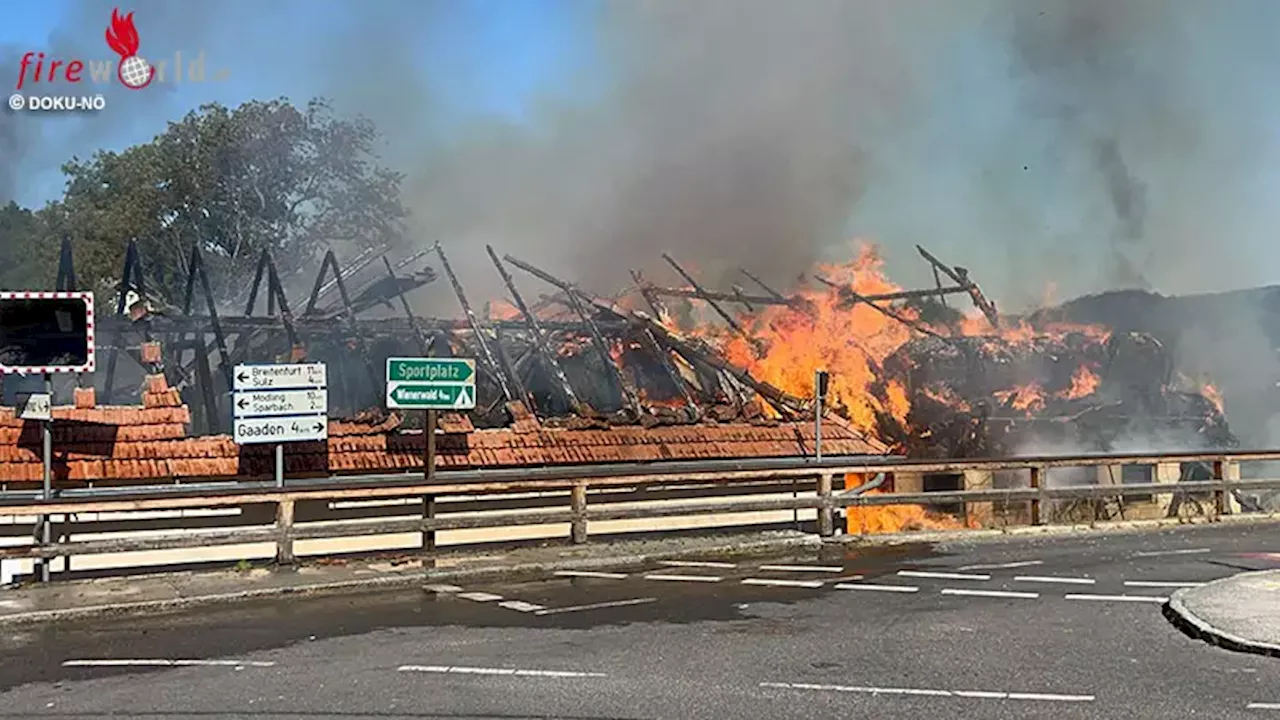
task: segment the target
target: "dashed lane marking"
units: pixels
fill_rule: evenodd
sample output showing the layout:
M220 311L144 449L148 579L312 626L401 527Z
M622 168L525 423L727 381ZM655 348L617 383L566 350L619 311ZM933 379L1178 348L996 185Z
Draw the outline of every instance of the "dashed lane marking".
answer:
M466 592L462 593L458 593L457 596L464 599L479 602L485 602L500 601L504 598L502 596L483 592Z
M276 663L267 661L177 659L78 659L62 662L63 667L193 667L197 666L220 667L273 667Z
M1073 695L1045 693L1008 692L968 690L943 690L939 689L830 685L803 683L788 683L766 682L759 685L763 688L768 688L884 695L896 695L964 698L1061 702L1092 702L1096 698L1092 695Z
M1148 596L1120 595L1067 594L1063 597L1068 600L1101 601L1134 602L1163 603L1168 601L1168 597Z
M1040 598L1038 593L1001 591L971 590L961 589L945 588L941 590L941 594L946 595L1001 598L1032 599Z
M990 580L990 574L968 574L943 572L901 570L896 574L903 577L940 579L985 581Z
M795 565L763 565L758 568L760 571L787 572L808 572L839 573L844 571L844 567L838 566Z
M561 570L563 571L556 571L554 575L562 577L590 578L601 579L613 579L617 580L626 579L629 575L622 573L615 573L595 571Z
M833 583L856 582L864 579L864 576L860 574L856 574L828 580L829 583Z
M1013 580L1023 582L1058 584L1073 584L1092 585L1096 583L1096 580L1091 578L1067 577L1046 576L1016 576Z
M657 602L657 598L636 598L626 600L612 601L566 607L541 609L533 613L539 616L578 612L639 605Z
M1174 555L1203 554L1211 552L1211 548L1196 548L1192 549L1187 549L1160 551L1155 551L1135 553L1132 557L1137 558L1154 557Z
M1042 565L1044 561L1038 560L1025 561L991 564L981 564L962 566L957 569L961 571L983 570L1004 569L1009 569L1033 566Z
M732 569L737 567L735 563L703 561L666 560L659 563L666 566L675 567L707 568L726 569Z
M847 590L860 590L890 592L905 593L913 593L918 592L920 588L916 586L890 585L867 584L857 583L841 583L834 586L836 589Z
M521 612L533 612L544 609L544 606L517 600L510 600L497 603L501 607Z
M1130 587L1163 588L1190 588L1203 586L1206 583L1198 582L1174 582L1152 581L1125 581L1124 585Z
M757 578L746 578L740 582L745 585L787 587L808 588L820 588L825 584L819 580L809 581L777 579Z
M466 667L460 666L433 666L405 665L398 668L399 672L487 675L562 678L595 678L608 677L603 673L525 669L497 668Z
M717 576L689 575L670 574L648 574L643 579L656 581L695 582L713 583L722 581L723 577Z
M439 594L449 594L462 592L463 588L455 585L441 584L424 585L424 591Z
M1263 710L1280 710L1280 703L1267 703L1256 702L1247 704L1246 709Z

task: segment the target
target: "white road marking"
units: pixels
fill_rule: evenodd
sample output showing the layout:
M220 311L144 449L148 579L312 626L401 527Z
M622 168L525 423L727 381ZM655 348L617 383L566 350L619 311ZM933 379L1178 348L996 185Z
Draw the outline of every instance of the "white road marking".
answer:
M757 578L748 578L741 581L741 584L748 585L785 587L816 588L821 588L824 584L822 580L807 581Z
M918 586L885 585L854 583L841 583L834 586L836 589L851 590L862 590L907 593L912 593L920 591Z
M1270 710L1280 710L1280 703L1249 703L1246 707L1247 709Z
M769 688L853 693L877 695L898 695L971 698L980 699L1000 699L1069 702L1092 702L1096 698L1092 695L1076 695L966 690L950 690L861 686L827 685L804 683L789 683L768 682L760 683L760 687Z
M998 591L972 590L945 588L941 590L941 594L946 595L1004 598L1038 599L1039 593Z
M813 572L836 573L843 572L844 568L840 566L793 565L763 565L758 568L762 571L791 572Z
M691 561L669 560L667 561L661 561L660 564L673 567L719 568L720 569L731 569L737 566L733 563L702 561Z
M957 569L963 571L979 570L1008 569L1032 566L1042 565L1044 561L1038 560L1024 561L993 564L980 564L963 566Z
M424 585L424 591L440 594L448 594L461 592L464 588L454 585L442 584Z
M485 602L500 601L504 598L502 596L489 593L479 592L467 592L465 593L459 593L458 597L469 600L479 602Z
M398 668L399 672L462 674L538 677L567 678L589 678L608 677L603 673L501 668L488 668L453 666L429 666L405 665Z
M1151 581L1125 581L1124 585L1130 587L1167 588L1184 588L1201 587L1206 583L1198 582L1173 582Z
M540 616L618 607L631 606L656 602L658 598L638 598L634 599L603 602L583 605L558 608L541 609L533 613Z
M605 579L626 579L629 575L621 573L616 573L593 571L564 570L555 572L554 575L564 577L575 577Z
M1165 551L1156 551L1136 553L1131 557L1137 558L1144 557L1153 557L1174 555L1198 554L1211 552L1211 548L1196 548L1194 549L1171 550Z
M275 667L275 662L259 661L222 660L170 659L81 659L65 661L62 665L66 667L187 667L198 666L221 667Z
M1096 579L1088 578L1066 577L1044 576L1016 576L1013 580L1024 582L1046 583L1057 584L1075 584L1092 585L1096 583Z
M645 580L665 581L706 582L710 583L719 582L724 578L717 576L685 575L664 574L651 574L644 577Z
M988 574L967 574L944 572L901 570L896 574L905 577L960 580L967 580L984 581L989 580L991 576Z
M498 603L499 606L505 608L521 612L532 612L544 609L544 606L517 600L511 600Z
M853 575L837 578L827 581L831 583L854 582L859 581L864 579L864 575L858 574L857 575Z
M1146 596L1118 595L1067 594L1063 597L1068 600L1107 601L1132 602L1145 602L1162 603L1167 601L1168 597Z

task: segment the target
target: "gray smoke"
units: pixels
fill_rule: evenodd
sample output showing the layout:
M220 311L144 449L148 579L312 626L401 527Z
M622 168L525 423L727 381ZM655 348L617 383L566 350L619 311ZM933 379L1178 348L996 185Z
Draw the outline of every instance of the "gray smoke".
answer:
M531 102L521 121L467 115L467 99L442 95L439 81L480 72L466 49L476 9L448 0L386 0L355 12L337 3L288 3L262 11L240 0L206 8L144 0L134 3L146 53L201 46L232 61L237 79L257 79L261 97L329 95L339 110L370 115L388 135L387 157L407 174L415 242L443 241L477 297L500 289L482 250L487 242L603 292L625 285L632 266L667 284L679 282L657 255L669 250L712 285L723 285L740 264L784 287L816 260L847 260L851 236L883 243L893 277L908 286L933 282L911 247L920 242L948 261L967 266L989 294L1010 309L1039 300L1049 282L1065 297L1125 285L1173 293L1267 283L1270 270L1255 256L1270 249L1271 120L1280 107L1269 92L1280 52L1266 29L1280 19L1280 7L1265 0L1054 0L809 0L797 4L763 0L641 0L623 3L573 3L580 32L569 38L586 62ZM144 123L158 131L187 106L125 107L124 102L157 102L150 92L117 91L109 115L87 119L46 143L0 125L0 159L22 156L4 168L50 168L114 134L109 123ZM51 44L100 49L110 3L84 0ZM330 30L293 32L295 16L340 18ZM423 70L422 48L433 49L433 63Z

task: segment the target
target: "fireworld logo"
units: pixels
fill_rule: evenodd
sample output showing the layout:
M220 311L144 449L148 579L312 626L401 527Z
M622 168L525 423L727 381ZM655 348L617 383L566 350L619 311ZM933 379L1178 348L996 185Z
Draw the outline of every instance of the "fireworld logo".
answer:
M134 12L121 15L119 8L114 8L105 33L106 45L118 56L118 60L49 59L44 52L27 52L22 57L15 89L21 90L28 84L80 83L86 80L95 84L105 84L114 79L127 88L137 90L147 87L154 81L163 83L170 79L174 82L182 82L185 68L188 82L205 82L205 53L200 52L184 66L182 52L175 53L171 65L163 59L153 64L140 54L140 37L134 22ZM226 80L228 73L224 70L214 74L214 80Z

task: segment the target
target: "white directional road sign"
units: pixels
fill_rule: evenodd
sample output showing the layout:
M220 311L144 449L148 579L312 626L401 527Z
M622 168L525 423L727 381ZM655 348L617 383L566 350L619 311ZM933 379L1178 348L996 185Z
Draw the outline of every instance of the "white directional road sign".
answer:
M22 420L52 420L51 409L51 396L45 393L18 394L18 418Z
M237 365L233 374L233 437L236 444L281 443L323 440L327 438L327 380L326 365L316 364Z
M271 418L244 418L235 420L234 441L238 444L280 443L325 440L327 436L327 420L323 415Z
M309 364L246 365L235 365L233 377L233 391L292 389L314 387L323 387L327 385L326 365L319 363Z
M327 415L327 389L308 390L250 391L236 393L233 402L234 418L287 416L296 415Z

